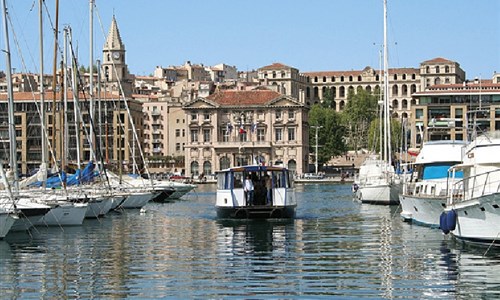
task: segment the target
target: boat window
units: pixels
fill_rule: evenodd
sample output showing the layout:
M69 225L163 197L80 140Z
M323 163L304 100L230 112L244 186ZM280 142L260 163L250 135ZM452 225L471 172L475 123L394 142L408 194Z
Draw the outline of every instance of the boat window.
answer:
M226 189L229 187L226 185L227 181L226 175L230 173L218 173L217 176L217 189Z
M233 188L242 188L243 186L243 172L234 172L234 179Z

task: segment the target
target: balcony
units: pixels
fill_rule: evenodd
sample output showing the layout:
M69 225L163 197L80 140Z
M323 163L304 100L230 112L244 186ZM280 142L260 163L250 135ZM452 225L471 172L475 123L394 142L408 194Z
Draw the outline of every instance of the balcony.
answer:
M270 141L258 141L260 142L254 141L255 142L250 141L246 141L242 142L238 141L231 141L227 142L217 142L213 143L213 147L216 149L240 148L271 148L271 145L272 146Z
M156 154L161 152L163 150L160 148L153 148L153 153L155 153Z

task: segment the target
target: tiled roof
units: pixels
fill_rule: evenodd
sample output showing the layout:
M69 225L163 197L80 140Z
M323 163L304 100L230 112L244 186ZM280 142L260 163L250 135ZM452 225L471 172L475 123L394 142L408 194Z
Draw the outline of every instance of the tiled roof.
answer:
M281 96L281 94L270 90L261 90L241 91L225 90L211 95L207 97L207 99L215 102L222 105L238 106L245 105L263 105L272 100L276 98Z
M285 69L289 69L292 67L279 63L273 63L273 64L260 68L260 70L278 70Z
M437 57L439 58L436 58L422 62L421 64L428 64L445 63L455 63L452 61L441 57Z
M366 71L364 70L351 70L349 71L326 71L310 72L306 72L302 73L303 75L311 77L317 76L320 77L327 76L325 77L329 77L336 76L334 77L346 76L353 75L351 76L356 76L360 75ZM389 74L406 74L419 73L419 69L413 68L392 68L390 69L389 70ZM381 72L378 70L374 70L377 75Z

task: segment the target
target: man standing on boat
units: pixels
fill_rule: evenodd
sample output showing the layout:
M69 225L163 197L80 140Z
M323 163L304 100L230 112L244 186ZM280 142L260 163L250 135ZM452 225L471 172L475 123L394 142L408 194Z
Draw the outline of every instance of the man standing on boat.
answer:
M271 204L272 190L272 180L270 176L266 174L265 176L265 180L266 196L266 204L269 205Z
M247 175L247 176L244 182L244 190L247 202L247 205L253 205L254 191L254 186L250 175Z

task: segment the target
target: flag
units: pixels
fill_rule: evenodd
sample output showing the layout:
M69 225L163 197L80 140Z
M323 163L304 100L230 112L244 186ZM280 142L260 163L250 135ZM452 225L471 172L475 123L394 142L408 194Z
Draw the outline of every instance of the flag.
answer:
M227 123L226 125L226 129L229 134L232 132L233 127L231 123Z
M257 126L257 124L256 123L252 123L251 128L251 132L254 133L255 133Z
M239 130L239 134L245 134L246 133L246 129L245 131L243 124L241 124Z

